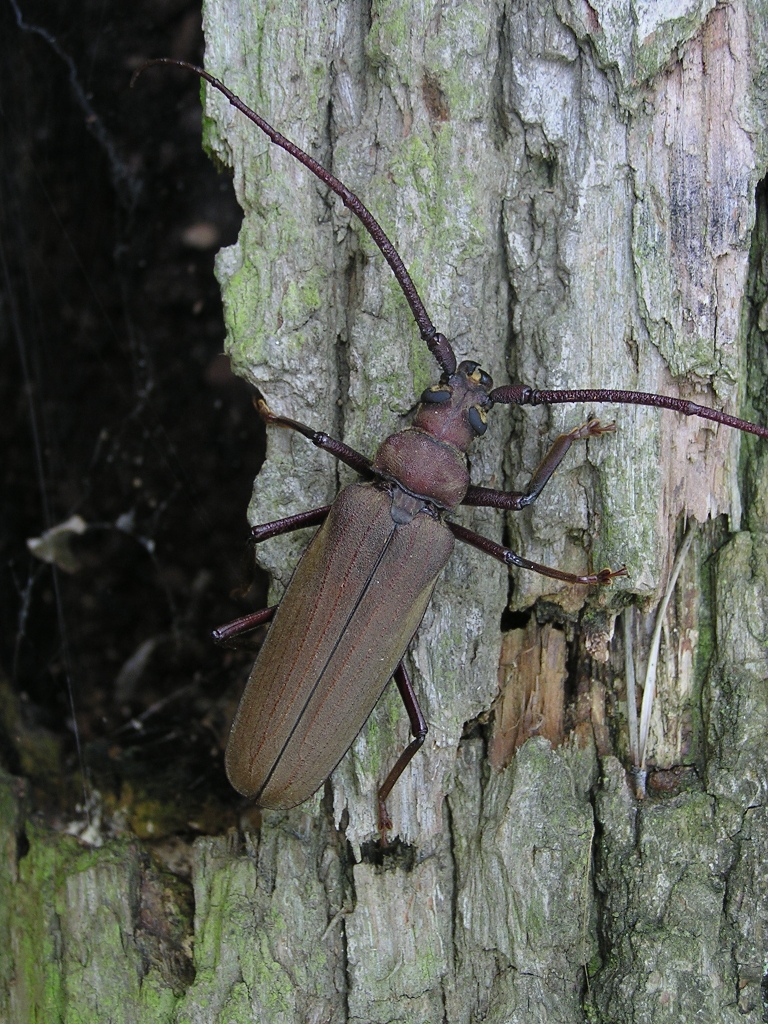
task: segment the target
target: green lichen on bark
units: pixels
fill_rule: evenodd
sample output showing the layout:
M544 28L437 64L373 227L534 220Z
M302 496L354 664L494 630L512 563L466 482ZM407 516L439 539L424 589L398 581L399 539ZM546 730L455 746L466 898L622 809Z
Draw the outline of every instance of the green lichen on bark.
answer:
M4 949L0 1018L9 1022L58 1021L76 1024L109 1021L118 1024L169 1024L175 1018L176 999L191 981L187 944L191 938L191 923L183 885L152 866L136 840L111 841L99 848L89 848L74 838L27 819L19 781L4 775L0 780L0 832L5 858L2 878Z

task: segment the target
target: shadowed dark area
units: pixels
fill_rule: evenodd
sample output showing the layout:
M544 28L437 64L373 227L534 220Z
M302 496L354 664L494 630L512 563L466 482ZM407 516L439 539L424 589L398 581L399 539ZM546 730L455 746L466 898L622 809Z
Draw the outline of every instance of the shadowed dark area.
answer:
M130 73L147 58L165 54L201 61L200 11L195 3L146 2L115 8L87 0L81 5L0 2L0 364L2 459L0 606L2 616L0 765L31 780L33 805L67 816L84 797L71 710L74 705L88 791L98 789L108 810L124 809L134 830L217 829L238 803L223 774L222 750L229 718L252 655L215 649L209 639L210 629L259 605L259 593L237 603L228 596L242 574L251 479L263 456L263 432L246 387L231 375L223 350L224 328L213 264L215 250L235 240L240 216L228 176L218 173L201 149L199 85L192 77L154 72L129 90ZM50 547L58 569L32 554L26 542L78 516Z

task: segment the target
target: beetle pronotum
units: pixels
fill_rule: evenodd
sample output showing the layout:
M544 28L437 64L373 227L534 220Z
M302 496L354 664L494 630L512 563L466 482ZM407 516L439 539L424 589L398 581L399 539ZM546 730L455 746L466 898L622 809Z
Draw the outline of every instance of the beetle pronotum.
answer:
M493 386L492 379L471 359L459 363L447 338L436 330L397 251L371 213L345 185L302 150L281 135L209 72L183 61L160 59L147 64L171 64L194 72L220 92L267 136L321 179L361 221L390 266L406 298L423 339L442 371L439 383L423 392L412 426L385 439L372 459L298 421L274 414L260 394L256 406L267 424L294 430L359 473L365 480L345 487L332 504L252 528L254 543L304 527L321 526L298 565L280 606L256 612L214 632L215 639L225 641L270 621L267 637L252 670L232 726L226 754L227 773L235 789L265 808L289 808L309 798L332 772L368 718L390 678L394 678L406 708L413 738L379 788L379 822L383 835L390 826L385 804L388 793L426 737L427 727L402 659L426 609L438 575L450 556L457 538L504 563L577 585L606 584L627 573L625 567L580 576L536 563L449 520L450 513L462 504L516 511L533 504L573 443L615 429L593 418L558 437L522 492L508 492L470 485L465 455L471 442L486 432L488 411L496 404L604 403L646 405L704 418L768 439L768 429L713 409L680 399L648 393L606 389L542 391L523 385Z

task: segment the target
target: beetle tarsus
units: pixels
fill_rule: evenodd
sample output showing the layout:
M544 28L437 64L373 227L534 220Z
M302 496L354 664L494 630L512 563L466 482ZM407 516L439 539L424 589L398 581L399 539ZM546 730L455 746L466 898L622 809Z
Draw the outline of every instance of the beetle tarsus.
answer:
M571 436L574 440L598 437L605 433L616 432L616 423L613 421L607 424L602 424L598 419L593 418L570 431L568 436Z

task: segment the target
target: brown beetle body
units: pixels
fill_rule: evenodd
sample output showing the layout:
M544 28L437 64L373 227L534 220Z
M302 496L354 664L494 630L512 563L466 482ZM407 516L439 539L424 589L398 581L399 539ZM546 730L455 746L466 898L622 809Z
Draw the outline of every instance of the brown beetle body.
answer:
M472 363L463 363L450 380L451 388L428 392L417 414L415 426L391 436L380 447L371 465L376 482L352 484L341 492L295 571L247 683L228 741L225 767L232 786L261 806L273 808L293 807L311 796L334 769L364 724L402 658L424 614L439 573L452 553L455 537L441 519L442 509L453 509L463 498L470 482L464 453L453 441L468 445L476 434L466 423L467 410L487 403L491 379ZM419 453L420 476L413 478L414 451ZM436 421L430 414L430 407L439 405L441 416ZM439 425L441 437L434 437L429 428Z

